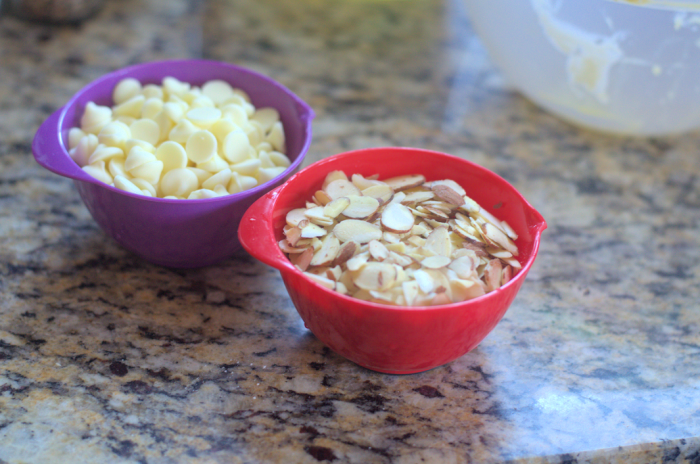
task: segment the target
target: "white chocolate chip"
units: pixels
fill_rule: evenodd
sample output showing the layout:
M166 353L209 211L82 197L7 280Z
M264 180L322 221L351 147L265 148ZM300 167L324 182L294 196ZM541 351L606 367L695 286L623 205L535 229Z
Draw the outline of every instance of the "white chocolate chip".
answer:
M81 118L81 129L87 133L98 134L103 127L111 121L112 115L112 109L106 106L99 106L92 102L88 102Z
M114 88L112 96L114 103L118 105L140 94L142 87L140 82L134 78L125 78L120 80Z
M202 87L202 94L208 97L216 106L230 99L234 95L232 86L223 80L212 80L205 83Z
M163 162L163 174L173 169L183 168L187 167L188 158L184 148L179 143L171 141L165 141L156 149L155 158Z
M241 192L280 177L292 163L285 153L286 139L278 110L272 107L256 108L245 91L234 88L227 82L219 79L207 81L200 88L170 76L163 78L161 86L154 84L143 85L136 79L126 78L119 81L112 91L114 107L102 106L88 101L80 120L80 127L71 128L67 137L70 157L81 167L91 166L85 171L111 185L115 177L131 182L138 178L143 187L129 187L129 191L141 190L142 195L198 199ZM186 169L195 176L182 173L168 177L169 187L164 190L160 184L170 171ZM129 157L130 152L136 147L142 150ZM165 191L180 191L171 195Z
M166 196L185 197L185 199L190 193L198 188L199 182L196 175L190 170L186 168L177 168L166 173L161 180L160 184L162 193Z
M217 143L216 139L212 133L206 130L199 130L190 135L186 143L185 148L188 159L195 163L204 163L211 160L217 152Z
M230 163L234 164L242 162L249 159L249 151L250 143L247 135L241 128L236 128L227 134L224 139L222 150L225 157Z
M132 138L142 140L152 145L157 145L160 138L160 127L156 122L151 119L138 119L131 124L130 127Z
M205 129L209 128L221 118L222 112L217 108L204 106L200 107L196 107L188 111L186 114L187 119L191 121L196 126Z

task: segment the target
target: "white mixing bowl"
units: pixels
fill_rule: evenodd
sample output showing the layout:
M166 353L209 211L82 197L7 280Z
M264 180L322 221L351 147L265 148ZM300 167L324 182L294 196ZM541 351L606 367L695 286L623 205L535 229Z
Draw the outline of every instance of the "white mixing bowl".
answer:
M471 23L487 49L492 59L516 89L541 106L573 122L604 131L637 135L660 135L680 132L700 127L700 0L466 0Z

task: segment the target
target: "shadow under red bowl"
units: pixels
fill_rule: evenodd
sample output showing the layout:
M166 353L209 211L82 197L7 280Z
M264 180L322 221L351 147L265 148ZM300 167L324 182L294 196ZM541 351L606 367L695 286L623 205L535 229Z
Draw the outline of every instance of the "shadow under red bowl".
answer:
M479 344L501 319L515 297L536 257L542 232L546 227L546 222L512 185L491 171L461 158L437 152L411 148L373 148L339 154L314 163L289 179L286 183L257 200L245 214L239 228L240 243L252 256L279 270L293 303L308 329L332 350L362 366L379 372L401 374L420 372L445 364L465 354ZM447 305L426 307L401 307L367 302L340 294L311 281L292 265L278 247L278 241L282 239L286 213L292 209L300 207L320 188L327 172L341 170L348 174L379 175L381 179L400 175L418 173L425 175L428 180L453 179L464 187L468 195L501 220L506 220L518 234L519 261L523 267L511 281L501 288L476 299Z

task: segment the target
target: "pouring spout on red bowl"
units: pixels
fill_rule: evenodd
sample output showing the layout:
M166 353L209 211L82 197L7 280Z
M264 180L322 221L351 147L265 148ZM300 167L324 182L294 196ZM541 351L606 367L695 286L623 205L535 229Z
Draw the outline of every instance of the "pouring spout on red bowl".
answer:
M250 254L262 262L281 271L295 269L289 260L280 250L275 239L275 222L272 218L275 200L279 194L281 186L264 195L249 207L242 218L238 233L239 240L243 248Z

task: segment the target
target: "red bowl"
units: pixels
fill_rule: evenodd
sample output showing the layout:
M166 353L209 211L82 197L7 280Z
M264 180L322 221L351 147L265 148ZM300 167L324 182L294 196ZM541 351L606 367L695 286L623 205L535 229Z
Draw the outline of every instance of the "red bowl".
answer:
M329 157L311 165L296 174L284 184L261 197L246 211L239 228L239 238L242 245L252 256L279 270L292 301L308 329L332 350L366 368L384 373L403 374L424 371L447 363L463 355L478 345L501 319L515 297L536 257L542 232L546 227L545 220L512 185L491 171L463 159L438 152L412 148L373 148L353 151ZM519 236L516 243L522 268L511 281L499 289L472 300L440 306L422 307L402 307L373 303L349 297L325 288L304 276L279 249L278 242L284 237L283 228L287 212L304 205L321 186L327 173L334 170L342 170L347 174L360 173L366 176L379 173L380 179L406 174L421 173L429 180L453 179L464 187L468 195L499 218L508 222Z

